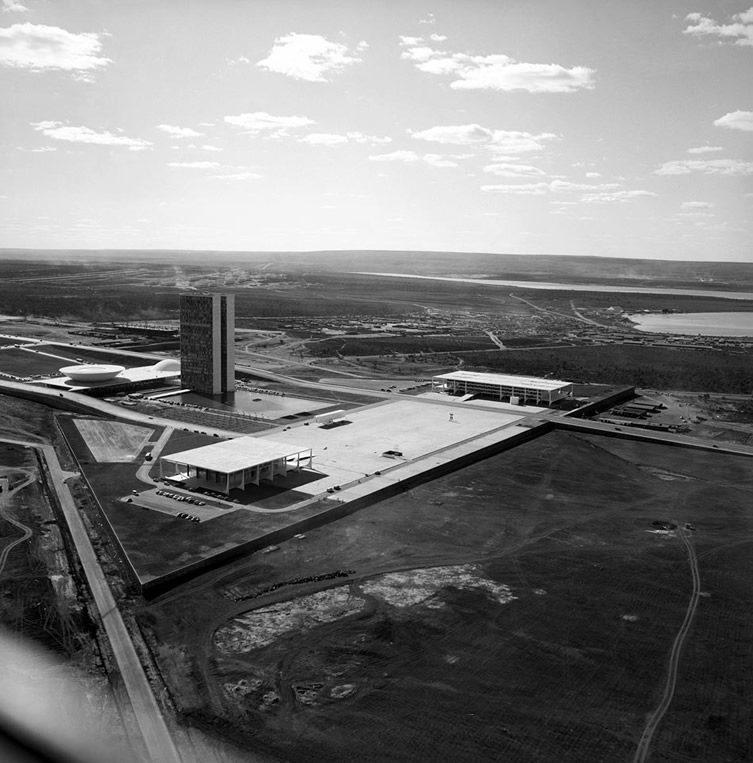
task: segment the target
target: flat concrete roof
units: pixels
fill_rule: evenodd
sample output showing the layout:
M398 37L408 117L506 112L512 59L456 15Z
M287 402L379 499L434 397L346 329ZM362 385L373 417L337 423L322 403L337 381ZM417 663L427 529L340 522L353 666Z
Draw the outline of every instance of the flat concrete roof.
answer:
M312 448L302 448L268 439L246 436L160 457L163 461L205 469L224 474L229 474L288 457L304 453L308 454Z
M457 371L435 376L434 379L443 379L501 386L509 386L552 391L571 386L571 382L550 379L491 373L486 373L463 371Z

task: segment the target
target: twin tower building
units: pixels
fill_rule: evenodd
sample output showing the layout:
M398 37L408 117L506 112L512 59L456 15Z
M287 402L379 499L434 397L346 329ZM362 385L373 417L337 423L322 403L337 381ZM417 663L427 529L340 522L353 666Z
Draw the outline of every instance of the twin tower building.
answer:
M235 364L234 341L235 322L234 309L234 295L196 293L180 295L180 333L181 385L203 395L219 395L235 391Z

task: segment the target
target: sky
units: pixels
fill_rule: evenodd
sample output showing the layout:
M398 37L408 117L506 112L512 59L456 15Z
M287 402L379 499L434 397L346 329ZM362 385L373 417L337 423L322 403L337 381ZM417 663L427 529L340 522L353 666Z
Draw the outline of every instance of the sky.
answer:
M753 261L753 0L389 0L0 0L0 248L169 249L276 251L373 249L590 255L683 260Z

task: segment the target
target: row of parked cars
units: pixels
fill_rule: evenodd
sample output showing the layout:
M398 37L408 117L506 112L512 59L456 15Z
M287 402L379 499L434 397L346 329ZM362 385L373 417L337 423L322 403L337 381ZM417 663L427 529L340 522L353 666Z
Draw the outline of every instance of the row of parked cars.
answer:
M193 515L188 514L184 512L180 512L182 513L177 514L177 517L182 519L186 519L190 520L194 522L200 522L199 518Z
M192 497L182 495L171 492L163 489L156 490L156 494L170 498L180 502L184 502L189 503L196 505L202 506L206 505L204 501L201 501Z
M206 488L199 487L194 489L196 493L199 492L208 496L218 499L228 501L226 500L231 500L228 495L223 493Z

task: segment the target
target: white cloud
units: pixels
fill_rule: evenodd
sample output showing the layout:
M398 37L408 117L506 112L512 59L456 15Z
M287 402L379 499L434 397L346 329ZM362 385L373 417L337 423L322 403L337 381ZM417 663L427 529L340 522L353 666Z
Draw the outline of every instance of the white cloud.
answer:
M221 152L225 149L209 144L205 144L200 146L201 150L213 152Z
M368 47L365 42L359 43L355 51L350 51L346 45L330 41L320 35L292 33L276 39L273 47L267 57L257 63L258 67L294 78L312 82L327 82L327 75L340 73L348 66L360 62L361 58L354 54Z
M481 190L486 192L521 195L544 195L548 190L548 184L544 182L539 183L517 184L506 184L482 185Z
M570 69L554 64L540 64L518 63L510 61L499 61L497 56L474 57L475 68L465 67L459 72L461 79L450 83L452 89L476 89L508 91L515 90L523 90L533 93L570 93L582 89L593 89L593 70L585 67L574 67Z
M444 155L430 153L423 156L422 160L431 166L439 168L452 168L460 166L449 157Z
M619 188L619 184L615 183L588 184L586 183L576 183L557 179L549 182L549 189L556 192L575 191L605 191Z
M2 12L28 12L30 9L15 0L2 0Z
M654 173L658 175L684 175L694 173L729 176L746 176L753 175L753 161L745 161L733 159L723 159L701 160L695 159L693 160L676 160L663 163Z
M419 160L419 156L415 152L408 150L398 150L386 154L372 155L368 157L370 161L390 162L394 161L407 162L415 162Z
M698 13L691 13L685 18L690 23L682 32L696 37L709 36L718 37L720 42L730 42L736 45L749 46L753 45L753 7L731 17L731 23L719 23L711 18Z
M175 168L204 169L212 169L220 166L218 162L208 161L189 161L187 162L169 162L167 166Z
M368 135L358 132L349 132L342 134L320 133L313 133L306 135L299 141L310 145L331 146L340 145L353 142L361 144L370 144L377 145L391 142L392 138Z
M494 135L494 131L476 124L469 124L465 125L445 126L437 126L416 132L409 132L415 138L445 144L470 145L476 143L488 143L492 141Z
M597 178L601 176L601 174L597 172L586 172L585 175L588 178Z
M310 145L314 145L329 146L340 145L348 142L348 138L345 135L339 134L315 133L311 133L300 139L300 142L306 143Z
M630 201L634 199L645 197L657 197L656 193L644 190L629 190L625 191L604 192L585 194L580 200L586 203L601 203L624 202Z
M726 128L750 132L753 131L753 111L744 111L739 110L725 114L714 121L712 125Z
M522 90L534 93L570 93L583 89L593 89L595 70L582 66L567 68L557 64L540 64L519 62L504 54L478 55L446 52L434 49L427 45L422 38L400 37L401 43L405 49L401 57L414 63L417 69L426 73L437 75L450 75L456 78L449 84L451 88L461 90L486 90L509 91Z
M541 133L535 134L521 131L493 130L477 124L466 124L468 125L437 126L416 132L410 132L413 138L445 144L464 145L483 145L498 153L513 154L544 149L547 142L557 139L556 135L552 133Z
M680 207L681 211L676 216L685 218L690 217L694 218L713 217L714 215L712 211L713 206L710 202L692 201L682 202Z
M414 163L420 161L430 166L437 168L455 168L459 166L456 160L469 158L472 155L466 154L443 154L429 153L420 155L411 150L397 150L391 153L368 156L371 161L399 161L407 163Z
M97 132L85 126L71 126L55 121L43 121L30 124L34 129L53 139L77 143L126 147L134 151L144 150L153 144L144 140L131 138L106 131L102 132Z
M430 35L430 40L431 40L435 42L443 42L447 40L447 36L445 35L437 34L435 33Z
M349 140L362 144L386 144L392 142L392 138L385 136L376 136L365 134L358 132L349 132L345 134Z
M497 163L488 165L483 168L484 172L498 176L511 178L520 177L530 177L543 176L547 175L544 171L534 166L511 163Z
M681 210L702 210L711 209L713 205L708 202L692 201L688 201L681 204Z
M253 180L259 179L263 177L261 174L250 171L242 171L238 172L233 172L210 175L211 179L236 181Z
M60 70L77 73L91 72L110 63L111 59L100 56L102 46L98 34L88 33L74 34L58 27L23 23L0 29L0 64L15 68L28 69L33 71Z
M249 134L256 135L261 134L272 137L280 137L288 134L290 130L316 124L312 119L300 116L274 116L264 112L255 112L236 115L224 116L224 122L240 128Z
M577 192L598 192L604 195L608 192L625 194L634 193L641 194L645 192L632 192L616 191L620 184L612 183L592 184L571 182L559 179L555 179L547 182L543 181L533 183L482 185L482 191L512 194L541 195L549 192L556 193ZM564 204L570 202L557 202ZM599 194L593 193L594 197Z
M200 137L202 134L190 128L164 124L159 124L156 128L166 133L171 137L176 138Z
M686 150L690 154L698 155L708 153L713 153L718 152L724 149L720 146L701 146L697 147L692 147Z

